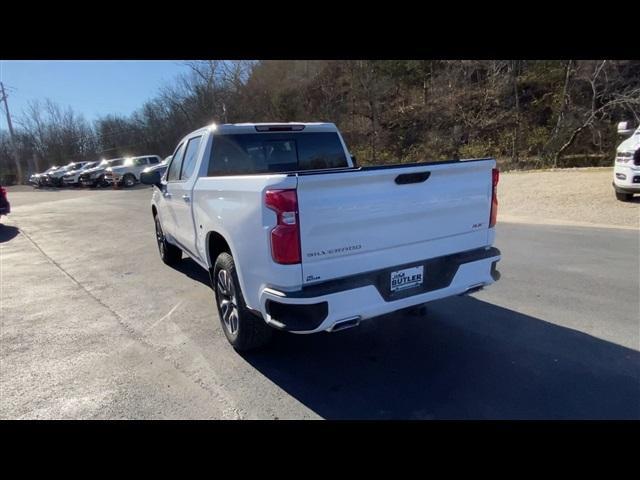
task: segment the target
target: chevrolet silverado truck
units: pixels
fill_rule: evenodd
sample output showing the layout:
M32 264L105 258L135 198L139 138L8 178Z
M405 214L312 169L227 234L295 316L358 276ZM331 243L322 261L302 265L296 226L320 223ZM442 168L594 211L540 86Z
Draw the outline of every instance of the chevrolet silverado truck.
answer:
M493 247L496 223L498 170L493 158L364 167L356 167L337 127L330 123L236 124L213 125L193 132L180 141L164 176L155 171L140 175L143 183L154 185L151 206L160 256L169 266L181 260L183 252L208 271L223 332L236 351L248 350L266 344L275 329L304 334L326 331L333 332L358 325L363 320L446 297L474 292L498 280L499 249Z
M134 186L139 180L140 175L143 170L150 166L157 165L161 163L160 157L155 155L148 156L142 156L127 158L123 164L117 166L113 165L106 168L105 175L105 182L110 185L130 187Z

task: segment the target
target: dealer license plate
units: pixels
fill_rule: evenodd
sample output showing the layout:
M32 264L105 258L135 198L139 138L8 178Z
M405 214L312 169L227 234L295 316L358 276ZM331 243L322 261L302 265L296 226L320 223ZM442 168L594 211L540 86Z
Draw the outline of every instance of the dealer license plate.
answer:
M423 284L424 274L424 266L413 267L397 271L391 272L390 279L390 290L393 292L415 287Z

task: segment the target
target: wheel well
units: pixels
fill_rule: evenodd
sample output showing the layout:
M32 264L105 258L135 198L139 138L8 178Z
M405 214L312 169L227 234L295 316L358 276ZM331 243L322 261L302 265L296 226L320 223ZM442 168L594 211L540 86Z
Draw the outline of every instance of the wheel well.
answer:
M231 254L231 250L227 242L222 235L216 232L211 231L208 235L208 240L207 240L209 256L212 267L220 253L225 252Z

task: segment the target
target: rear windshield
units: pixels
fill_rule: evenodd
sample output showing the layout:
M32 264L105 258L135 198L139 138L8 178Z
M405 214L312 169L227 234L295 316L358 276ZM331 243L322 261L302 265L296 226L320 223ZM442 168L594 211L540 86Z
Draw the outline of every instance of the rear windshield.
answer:
M341 141L336 133L330 132L317 132L315 133L267 133L220 135L215 136L208 172L209 176L263 173L275 173L292 171L349 167Z

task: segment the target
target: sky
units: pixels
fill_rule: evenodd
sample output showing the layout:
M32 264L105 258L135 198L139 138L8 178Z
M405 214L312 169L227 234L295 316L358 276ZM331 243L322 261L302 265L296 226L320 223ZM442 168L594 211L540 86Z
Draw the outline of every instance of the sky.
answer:
M182 62L166 60L158 61L16 61L0 60L0 79L7 90L9 107L14 125L18 122L23 111L30 101L50 99L64 108L69 106L77 113L81 113L89 122L110 113L127 115L142 106L145 101L153 97L162 86L171 84L176 77L187 70ZM0 129L8 129L3 107L0 111Z

